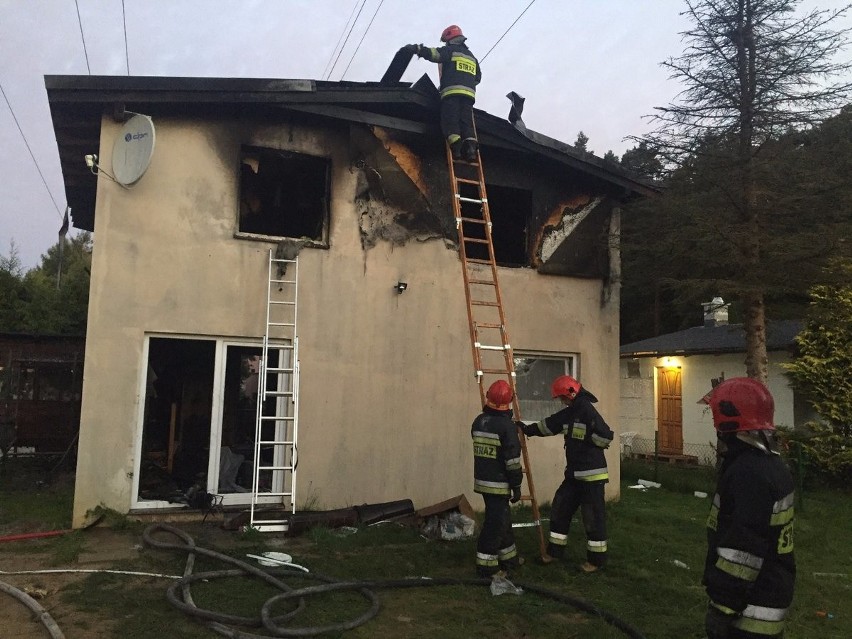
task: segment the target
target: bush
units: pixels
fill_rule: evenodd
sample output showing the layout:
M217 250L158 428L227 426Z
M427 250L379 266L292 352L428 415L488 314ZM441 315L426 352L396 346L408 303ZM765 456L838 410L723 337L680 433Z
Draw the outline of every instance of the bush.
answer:
M802 485L806 481L815 481L829 486L840 487L848 486L852 478L852 439L841 430L826 424L815 422L809 422L803 426L794 430L781 429L777 431L782 442L783 448Z

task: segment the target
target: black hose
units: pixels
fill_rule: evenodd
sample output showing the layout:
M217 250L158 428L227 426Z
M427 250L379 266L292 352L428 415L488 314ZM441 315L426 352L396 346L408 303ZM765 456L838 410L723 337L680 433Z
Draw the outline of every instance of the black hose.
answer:
M307 637L353 629L367 622L378 614L380 602L371 589L383 589L462 585L490 586L492 580L484 578L414 578L391 580L338 581L332 578L314 573L305 573L284 567L264 570L230 556L196 546L193 539L181 530L165 524L154 524L143 531L143 540L154 548L180 550L189 554L183 577L169 586L167 598L171 604L189 615L203 620L207 626L226 637L245 639L268 639L269 635L257 635L227 627L225 623L253 627L263 627L275 637ZM192 600L189 584L200 580L228 576L237 576L244 573L258 577L282 591L266 600L262 606L259 619L225 614L198 608ZM371 604L368 610L352 620L323 626L281 627L281 623L292 619L305 607L304 598L311 595L345 590L357 590ZM515 586L549 599L566 604L600 618L632 639L646 639L639 631L613 614L585 600L530 584L515 582ZM237 567L237 569L192 573L195 554L216 558ZM297 589L291 588L275 576L285 574L314 579L326 583ZM152 537L158 531L168 532L183 540L184 544L167 543ZM272 617L272 610L278 603L296 601L295 607L283 615Z

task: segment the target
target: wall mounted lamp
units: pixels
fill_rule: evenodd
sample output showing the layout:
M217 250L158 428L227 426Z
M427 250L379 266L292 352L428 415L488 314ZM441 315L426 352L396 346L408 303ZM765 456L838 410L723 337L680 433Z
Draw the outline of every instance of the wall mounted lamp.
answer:
M398 281L396 285L394 287L396 290L398 294L402 294L408 288L408 284L407 283L402 281Z

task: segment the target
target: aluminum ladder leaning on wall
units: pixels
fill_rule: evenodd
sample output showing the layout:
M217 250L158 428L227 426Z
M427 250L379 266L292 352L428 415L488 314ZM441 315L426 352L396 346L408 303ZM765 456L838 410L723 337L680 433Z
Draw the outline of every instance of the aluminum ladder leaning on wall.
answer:
M450 146L446 143L446 152L453 195L453 207L458 234L474 367L482 406L487 388L496 380L504 377L514 391L513 412L514 420L521 420L520 410L516 388L516 376L513 353L510 342L504 313L492 238L492 225L481 158L478 148L475 161L453 160ZM513 527L537 527L540 551L544 557L546 546L525 437L519 428L523 465L522 469L528 492L521 495L521 502L530 502L533 518L532 523L514 523Z
M298 459L299 358L297 325L298 279L298 257L282 260L272 248L269 252L265 331L258 375L258 389L250 518L250 527L263 532L284 532L288 527L287 510L296 513L296 470Z

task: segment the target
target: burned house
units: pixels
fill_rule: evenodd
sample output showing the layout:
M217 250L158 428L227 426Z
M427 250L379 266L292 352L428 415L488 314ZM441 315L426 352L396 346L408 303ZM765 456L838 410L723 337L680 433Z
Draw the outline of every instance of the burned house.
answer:
M480 407L471 358L467 317L445 149L438 125L438 93L426 75L415 84L243 79L47 76L46 85L74 226L95 232L74 519L78 525L87 510L101 503L122 513L172 509L167 492L199 479L228 506L248 503L258 387L258 365L265 320L268 254L289 239L298 245L300 399L297 503L323 509L410 497L419 506L472 490L469 425ZM653 193L653 187L603 160L479 110L476 115L505 309L512 337L523 417L530 420L553 411L548 385L556 374L574 373L601 398L600 409L614 424L618 413L619 207L626 199ZM146 114L157 131L148 169L131 185L114 181L116 137L133 114ZM563 452L557 441L529 445L536 484L544 499L562 478ZM610 496L618 494L617 454L612 456ZM279 366L288 353L272 349L271 356Z

